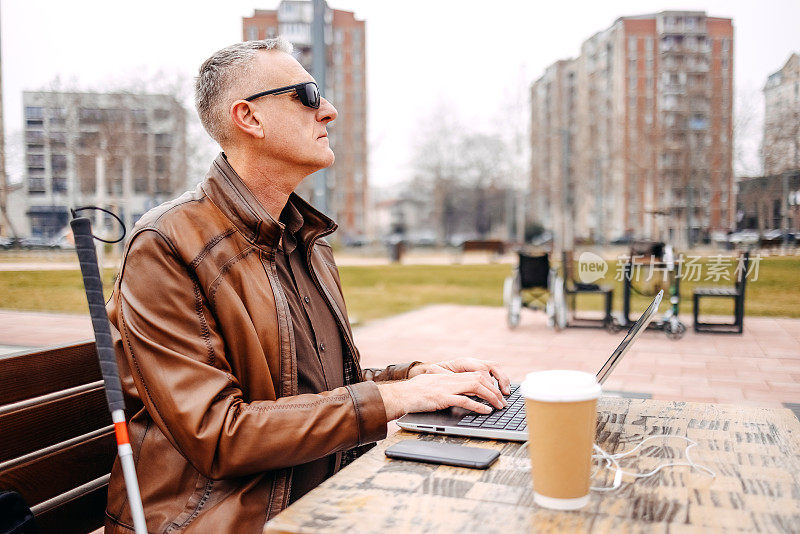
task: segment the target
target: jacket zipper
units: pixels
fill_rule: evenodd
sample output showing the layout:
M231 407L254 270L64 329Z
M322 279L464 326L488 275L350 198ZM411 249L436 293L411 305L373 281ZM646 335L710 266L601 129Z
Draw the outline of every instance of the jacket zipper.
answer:
M282 502L281 511L287 508L289 503L292 484L293 472L293 468L287 468L285 497ZM265 269L270 286L272 288L272 280L269 272L266 272L267 268L271 271L274 267L274 262L269 259L271 258L262 251L260 252L262 265ZM286 303L286 298L283 294L283 290L278 279L277 272L272 272L276 282L276 291L280 294L284 304ZM288 341L290 350L290 354L293 354L295 349L291 342L292 336L290 332ZM298 392L292 387L293 381L293 377L290 382L290 394L294 396ZM288 328L292 329L291 320L291 316L287 315ZM264 259L269 265L264 267ZM283 366L283 360L281 357L281 369ZM267 516L271 507L268 505ZM276 304L276 313L277 311L277 302ZM274 483L273 490L274 492Z

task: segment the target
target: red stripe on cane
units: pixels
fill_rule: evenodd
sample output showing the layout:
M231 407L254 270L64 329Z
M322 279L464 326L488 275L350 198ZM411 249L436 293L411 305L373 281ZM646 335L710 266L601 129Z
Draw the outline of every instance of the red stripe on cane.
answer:
M114 423L116 437L118 445L129 444L129 440L126 423L123 421Z

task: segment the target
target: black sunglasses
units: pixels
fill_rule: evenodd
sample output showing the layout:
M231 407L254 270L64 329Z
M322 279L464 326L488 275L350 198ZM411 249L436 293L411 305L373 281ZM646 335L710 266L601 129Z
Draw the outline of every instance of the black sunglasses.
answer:
M263 96L272 95L283 94L295 91L302 104L310 108L317 109L320 107L321 98L317 84L314 82L304 82L297 84L283 87L257 93L244 99L246 101L252 101Z

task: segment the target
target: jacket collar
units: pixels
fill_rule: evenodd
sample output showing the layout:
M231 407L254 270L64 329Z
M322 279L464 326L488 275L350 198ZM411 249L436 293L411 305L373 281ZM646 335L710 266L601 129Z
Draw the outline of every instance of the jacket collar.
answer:
M223 213L248 239L256 244L275 249L278 245L285 228L284 224L274 219L260 203L231 166L222 151L215 159L201 187L209 198ZM292 193L288 200L298 211L302 217L303 224L296 234L303 243L307 243L314 239L332 233L338 227L332 220L314 208L297 194Z

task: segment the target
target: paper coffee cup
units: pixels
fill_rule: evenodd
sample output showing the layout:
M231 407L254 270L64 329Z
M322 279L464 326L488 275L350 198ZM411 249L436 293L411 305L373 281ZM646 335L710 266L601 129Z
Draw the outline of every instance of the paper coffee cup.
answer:
M573 510L585 506L589 500L592 447L595 435L597 402L602 390L594 375L577 371L559 370L529 373L521 386L521 393L525 396L529 438L528 449L530 454L535 503L544 507L561 510Z

